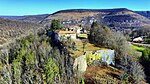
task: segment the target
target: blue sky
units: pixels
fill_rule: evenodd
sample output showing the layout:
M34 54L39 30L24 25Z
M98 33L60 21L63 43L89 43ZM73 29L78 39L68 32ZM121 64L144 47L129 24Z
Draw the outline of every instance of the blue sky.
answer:
M150 0L0 0L0 15L27 15L44 14L50 14L59 10L68 9L78 9L80 8L85 9L101 9L118 8L127 8L131 10L141 10L150 11Z

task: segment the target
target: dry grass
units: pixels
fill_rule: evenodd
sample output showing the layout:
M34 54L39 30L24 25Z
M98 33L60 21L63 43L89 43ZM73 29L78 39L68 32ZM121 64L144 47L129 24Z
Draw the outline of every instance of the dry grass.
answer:
M72 57L73 56L80 56L84 54L83 49L83 44L81 40L77 39L76 41L75 39L75 45L77 50L76 51L74 50L68 49L70 52ZM96 47L95 45L88 42L87 42L85 46L84 52L85 51L94 51L96 50L107 49L105 48Z
M101 66L95 65L97 66L92 65L94 66L89 66L86 71L85 74L85 76L90 75L88 76L92 77L96 74L95 73L98 75L104 76L105 75L109 75L112 76L109 74L113 74L116 75L116 78L124 72L122 71L121 71L115 68L110 66L106 67L105 66Z
M68 50L72 53L70 55L74 57L80 56L84 54L83 52L79 51Z
M119 84L117 83L121 82L119 78L122 73L123 75L123 71L121 71L117 69L110 66L106 67L98 66L97 64L96 66L92 65L94 66L89 66L86 71L84 75L86 83L91 84L92 84L92 82L96 81L96 80L100 82L101 83L106 84L107 79L108 80L114 84Z
M98 50L102 49L99 47L97 47L93 44L87 42L85 46L85 51L89 51ZM81 40L76 40L75 42L78 50L83 51L83 44Z
M124 75L124 72L116 68L110 66L106 67L106 66L93 65L88 67L87 68L85 74L84 72L85 84L87 84L132 84L132 80L129 81L125 83L125 81L122 81L121 82L120 77L123 73ZM138 84L148 84L144 81L142 81Z

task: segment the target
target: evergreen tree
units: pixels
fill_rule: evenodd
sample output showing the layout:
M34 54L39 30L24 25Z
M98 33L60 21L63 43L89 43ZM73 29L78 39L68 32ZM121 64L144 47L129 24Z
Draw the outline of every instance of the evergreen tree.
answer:
M98 22L96 21L97 22L93 22L91 26L91 28L99 27L98 26Z
M52 20L51 25L51 30L53 31L61 28L61 24L59 20Z

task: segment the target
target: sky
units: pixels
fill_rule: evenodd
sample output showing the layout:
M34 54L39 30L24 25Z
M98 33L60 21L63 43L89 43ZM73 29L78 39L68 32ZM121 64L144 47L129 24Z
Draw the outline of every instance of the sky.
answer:
M127 8L131 10L138 11L150 11L150 0L0 0L0 15L9 15L16 16L29 15L46 14L50 14L60 10L69 9L104 9L121 8Z

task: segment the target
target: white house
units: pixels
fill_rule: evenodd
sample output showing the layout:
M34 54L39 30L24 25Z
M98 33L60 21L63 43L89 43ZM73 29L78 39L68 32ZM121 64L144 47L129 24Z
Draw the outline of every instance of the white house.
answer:
M76 28L76 33L79 34L81 33L81 29L79 27L77 30Z
M133 41L134 42L143 42L143 38L141 37L136 37L138 38L134 38Z

